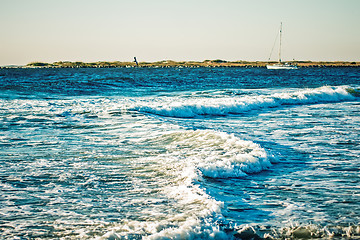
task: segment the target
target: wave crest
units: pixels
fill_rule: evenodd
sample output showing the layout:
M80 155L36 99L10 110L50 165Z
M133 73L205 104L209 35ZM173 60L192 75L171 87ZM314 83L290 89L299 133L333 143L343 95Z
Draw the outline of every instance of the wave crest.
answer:
M249 173L254 173L259 172L270 167L272 157L268 155L266 151L257 144L250 141L245 141L240 139L232 134L223 133L210 130L189 130L189 131L173 133L168 135L163 136L164 140L162 141L170 141L169 147L169 151L175 151L178 155L186 157L186 161L191 162L205 177L218 178L242 177Z
M270 160L265 151L259 145L249 141L244 141L231 134L209 130L182 130L147 139L148 144L164 147L164 151L151 160L159 163L159 169L152 169L166 175L166 182L161 191L163 195L167 197L177 211L167 215L166 220L141 222L123 222L121 227L115 232L109 232L106 238L128 236L131 232L146 236L144 239L229 239L228 235L219 224L224 220L222 213L224 206L223 202L217 201L202 188L200 184L202 176L222 178L229 177L241 177L248 173L258 172L271 166Z
M136 106L131 109L141 112L154 114L167 117L192 118L203 115L225 116L231 114L239 114L253 110L268 108L273 108L285 105L299 105L334 102L348 101L355 100L357 91L344 86L336 87L324 86L319 88L302 90L294 92L278 93L270 95L246 96L230 97L208 98L168 98L157 100L156 102L146 103L140 106Z

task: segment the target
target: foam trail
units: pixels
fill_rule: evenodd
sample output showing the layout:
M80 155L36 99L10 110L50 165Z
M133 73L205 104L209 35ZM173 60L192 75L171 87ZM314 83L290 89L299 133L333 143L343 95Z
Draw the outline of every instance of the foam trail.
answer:
M356 94L352 94L355 90L344 86L338 87L331 87L327 86L319 88L302 90L290 93L276 93L272 95L247 96L243 97L200 98L184 98L165 98L149 103L145 103L142 105L133 107L133 110L169 117L191 118L203 115L225 116L231 114L239 114L253 110L256 110L266 108L273 108L285 105L299 105L334 102L351 101L356 98Z

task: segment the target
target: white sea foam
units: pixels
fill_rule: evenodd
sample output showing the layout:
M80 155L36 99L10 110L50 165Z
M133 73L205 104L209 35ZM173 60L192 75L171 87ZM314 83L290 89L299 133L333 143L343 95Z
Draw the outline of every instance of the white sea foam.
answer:
M205 176L215 178L240 177L244 176L248 173L256 173L268 168L271 166L270 158L264 149L257 144L250 141L245 141L238 138L232 134L230 134L208 130L198 130L194 131L187 131L180 134L176 133L169 136L173 140L172 145L186 150L184 152L178 153L188 157L187 161L191 161L194 166Z
M282 93L275 93L271 95L245 96L206 98L163 98L156 101L142 103L142 105L135 106L131 109L142 112L171 117L192 118L201 115L211 115L220 116L232 114L239 114L253 110L268 108L272 108L285 105L299 105L321 103L347 101L355 100L356 96L348 91L348 87L343 86L339 87L332 87L327 86L314 89L308 89L297 91Z
M270 160L265 151L259 145L249 141L244 141L231 134L209 130L180 130L160 136L149 138L144 141L151 145L162 145L167 151L151 158L146 160L157 163L157 167L143 170L146 172L153 171L167 179L161 190L162 194L167 197L176 211L166 215L166 220L161 220L141 222L135 221L123 221L121 225L111 229L105 237L109 239L134 234L144 235L146 239L228 239L229 237L221 228L217 222L224 219L222 213L223 203L209 196L199 183L204 176L215 178L241 177L247 174L261 171L271 166ZM151 210L151 216L157 215Z
M168 228L151 236L151 239L162 239L166 238L177 239L191 239L195 238L206 239L226 239L230 237L223 232L215 221L223 218L222 213L223 203L211 198L197 183L203 176L215 178L241 177L249 173L259 172L271 166L270 161L265 151L259 145L249 141L244 141L230 134L208 130L188 130L165 135L161 137L163 142L168 142L168 150L167 154L173 158L177 163L177 171L173 173L178 175L175 186L166 187L164 191L169 198L174 199L183 206L187 206L185 221L180 224L178 228Z

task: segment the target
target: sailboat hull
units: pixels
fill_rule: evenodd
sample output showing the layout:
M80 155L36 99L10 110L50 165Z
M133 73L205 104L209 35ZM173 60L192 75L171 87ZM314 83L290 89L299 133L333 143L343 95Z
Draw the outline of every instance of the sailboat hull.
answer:
M291 65L275 64L273 65L268 65L266 66L268 70L269 69L298 69L297 66Z

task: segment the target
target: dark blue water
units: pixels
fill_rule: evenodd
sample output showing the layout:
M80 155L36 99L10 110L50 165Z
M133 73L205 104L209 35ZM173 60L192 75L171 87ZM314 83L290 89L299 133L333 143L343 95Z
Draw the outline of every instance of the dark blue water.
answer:
M117 95L132 96L136 94L139 96L163 93L167 94L176 91L194 91L222 89L253 89L276 88L314 88L327 85L332 86L336 86L358 84L359 78L359 68L303 68L298 71L273 71L262 68L140 68L116 68L114 69L1 69L0 72L2 92L7 90L22 95L38 95L46 97L57 96L80 96L87 95L100 96Z
M354 239L360 237L360 191L359 187L360 151L360 107L359 99L360 68L304 68L278 71L261 68L115 68L111 69L0 69L0 235L2 239L239 239L245 236L280 239L289 238L329 238Z

